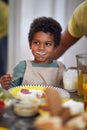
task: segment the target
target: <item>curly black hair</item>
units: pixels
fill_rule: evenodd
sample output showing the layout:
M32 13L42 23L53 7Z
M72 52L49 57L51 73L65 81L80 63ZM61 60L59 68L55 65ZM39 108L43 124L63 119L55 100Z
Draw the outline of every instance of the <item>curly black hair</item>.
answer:
M49 33L54 36L55 46L56 48L58 46L60 41L62 28L61 29L61 25L54 19L50 17L43 17L45 16L34 19L31 25L30 26L30 30L28 35L28 39L30 46L32 41L32 40L35 33L42 31L42 32Z

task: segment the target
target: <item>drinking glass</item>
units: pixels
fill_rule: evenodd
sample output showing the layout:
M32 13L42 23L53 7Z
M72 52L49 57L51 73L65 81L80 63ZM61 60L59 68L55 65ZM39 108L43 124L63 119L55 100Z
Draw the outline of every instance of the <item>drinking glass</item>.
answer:
M76 57L77 61L77 65L78 79L78 86L77 91L78 95L83 96L85 101L86 99L87 101L87 54L77 54Z
M77 73L77 69L74 69L74 66L73 68L69 68L65 71L63 73L63 79L64 89L65 89L70 92L74 92L77 91L78 79Z

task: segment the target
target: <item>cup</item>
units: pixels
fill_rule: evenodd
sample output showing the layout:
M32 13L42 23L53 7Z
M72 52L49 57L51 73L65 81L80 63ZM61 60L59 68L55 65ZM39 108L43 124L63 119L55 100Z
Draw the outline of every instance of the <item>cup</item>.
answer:
M87 102L87 74L85 74L85 76L83 78L84 82L83 80L83 90L84 102Z
M77 62L77 66L78 80L78 84L77 91L78 95L83 96L85 101L86 99L87 101L87 54L77 54L76 57Z
M78 82L77 69L74 69L74 66L73 68L69 68L63 72L63 81L64 89L65 89L70 92L74 92L77 91Z

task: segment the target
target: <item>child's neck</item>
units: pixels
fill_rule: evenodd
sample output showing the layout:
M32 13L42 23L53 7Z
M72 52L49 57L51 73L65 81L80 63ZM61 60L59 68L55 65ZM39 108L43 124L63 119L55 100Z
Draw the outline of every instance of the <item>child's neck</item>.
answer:
M33 63L40 64L50 64L54 61L52 60L48 61L50 62L42 62L32 61Z

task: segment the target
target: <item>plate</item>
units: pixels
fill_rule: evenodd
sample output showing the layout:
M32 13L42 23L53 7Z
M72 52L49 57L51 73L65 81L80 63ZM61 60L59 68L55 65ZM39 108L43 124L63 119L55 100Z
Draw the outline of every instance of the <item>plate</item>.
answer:
M42 91L43 93L44 89L45 91L47 87L51 87L49 86L35 85L26 85L28 86L25 85L23 86L19 86L11 88L8 90L12 96L16 98L18 93L22 90L21 89L25 88L23 89L25 89L38 91ZM69 92L61 88L54 87L58 90L58 91L62 99L63 98L70 98L70 96Z
M46 87L51 87L49 86L35 85L26 85L28 86L25 85L23 86L17 86L13 88L11 88L8 90L13 97L16 98L17 98L18 93L23 89L27 89L33 92L33 91L37 92L42 93L48 88ZM63 101L64 100L67 98L70 98L70 94L65 90L61 88L53 87L57 89ZM49 115L49 114L48 110L45 110L41 108L39 108L38 111L40 114L41 115L45 115L43 114ZM40 106L45 107L45 109L47 105L46 100L43 96L41 99Z
M18 94L22 89L26 89L31 91L34 92L39 92L42 93L40 92L44 93L42 92L47 88L39 85L26 85L28 86L25 85L23 86L19 86L11 88L8 90L13 97L16 98Z
M61 98L70 98L70 96L69 92L61 88L57 88L59 93L60 93Z

